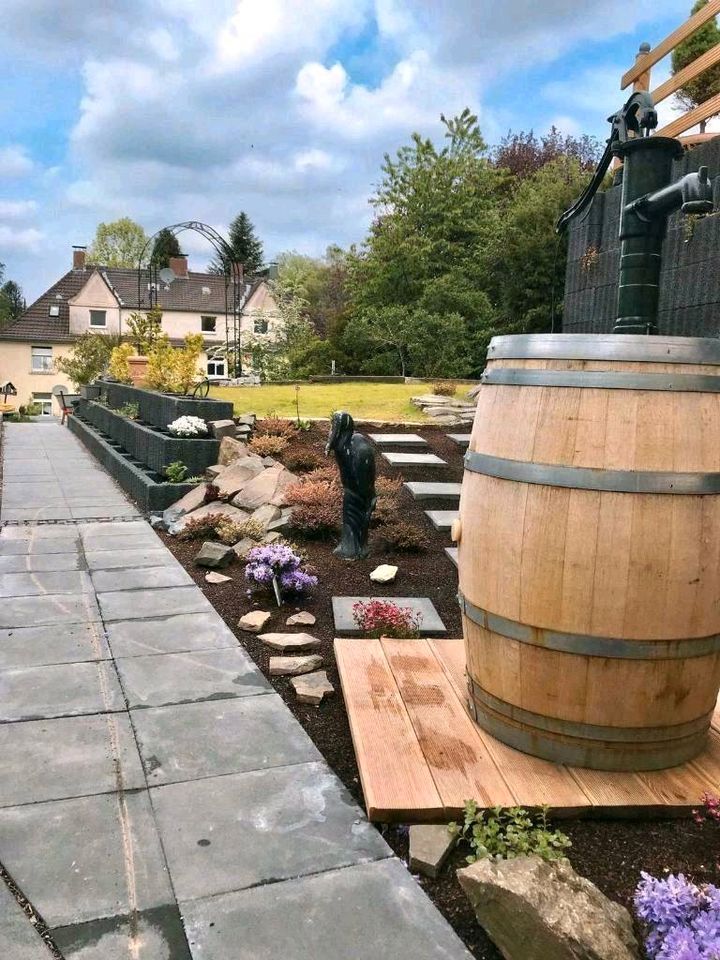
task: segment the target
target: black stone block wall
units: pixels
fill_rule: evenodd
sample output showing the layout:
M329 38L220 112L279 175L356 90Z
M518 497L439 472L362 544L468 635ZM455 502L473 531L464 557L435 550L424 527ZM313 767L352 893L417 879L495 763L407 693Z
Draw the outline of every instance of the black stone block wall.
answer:
M685 218L676 213L669 219L667 234L664 244L659 304L659 329L661 334L691 336L720 336L720 136L685 153L674 165L674 180L696 170L702 165L708 166L713 186L716 214L694 221L690 236ZM615 325L620 245L618 240L621 186L617 185L596 196L588 212L570 224L563 322L563 332L609 333ZM597 259L586 257L591 248L597 250Z

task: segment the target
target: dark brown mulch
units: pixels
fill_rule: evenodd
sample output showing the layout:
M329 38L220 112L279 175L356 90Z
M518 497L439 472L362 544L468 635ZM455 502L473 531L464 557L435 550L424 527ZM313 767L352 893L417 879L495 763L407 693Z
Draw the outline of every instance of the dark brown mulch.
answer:
M390 555L379 550L377 531L371 537L372 554L367 560L349 564L332 555L333 542L299 541L319 574L320 584L313 598L296 607L288 605L278 612L268 598L248 598L242 568L239 564L224 571L234 578L229 584L209 585L204 580L205 571L192 564L200 545L163 535L165 542L195 580L267 677L269 652L260 640L237 630L237 621L248 610L259 607L275 611L269 629L282 630L286 618L296 609L307 609L317 617L317 624L309 630L322 641L321 652L336 693L318 708L297 703L288 679L268 678L354 797L362 806L363 797L333 650L334 631L330 600L333 595L427 596L432 599L451 636L461 636L456 571L443 549L451 544L448 535L434 531L422 512L426 509L448 509L448 503L416 503L405 490L402 495L402 518L423 528L431 541L427 553ZM573 840L570 858L576 870L597 884L605 894L629 907L642 869L657 876L680 871L700 882L720 883L720 829L714 824L697 825L690 820L565 820L557 823ZM500 954L479 926L455 878L455 870L464 864L465 851L457 850L439 880L419 878L420 883L478 960L500 960ZM403 470L404 480L427 480L458 481L462 479L462 450L444 434L461 430L424 427L405 430L422 434L428 441L430 450L449 462L447 471ZM279 460L309 448L321 454L326 435L324 428L317 426L297 438ZM400 569L396 582L379 589L369 581L369 574L379 562L395 562ZM408 859L407 829L391 825L384 830L385 838L398 856ZM378 474L392 476L398 474L378 455ZM404 429L392 427L393 434Z

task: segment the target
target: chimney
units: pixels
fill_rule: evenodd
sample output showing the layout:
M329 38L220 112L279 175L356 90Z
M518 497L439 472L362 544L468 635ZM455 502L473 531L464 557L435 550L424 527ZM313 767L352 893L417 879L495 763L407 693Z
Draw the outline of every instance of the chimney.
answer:
M186 255L181 254L181 255L169 258L169 266L172 270L176 278L188 278L188 260Z
M86 246L73 246L73 271L84 271L85 267L86 253Z

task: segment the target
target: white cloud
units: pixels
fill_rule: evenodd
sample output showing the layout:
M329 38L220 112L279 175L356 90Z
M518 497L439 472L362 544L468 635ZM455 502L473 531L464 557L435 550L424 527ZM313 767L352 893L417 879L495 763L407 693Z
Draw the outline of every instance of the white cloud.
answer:
M6 200L0 199L0 220L25 220L34 214L37 209L37 203L33 200Z
M19 251L34 253L38 251L44 236L42 232L34 228L24 228L14 229L4 224L0 224L0 250L15 253Z
M24 176L32 172L34 168L34 164L25 147L11 144L0 148L0 177L7 178L15 178Z

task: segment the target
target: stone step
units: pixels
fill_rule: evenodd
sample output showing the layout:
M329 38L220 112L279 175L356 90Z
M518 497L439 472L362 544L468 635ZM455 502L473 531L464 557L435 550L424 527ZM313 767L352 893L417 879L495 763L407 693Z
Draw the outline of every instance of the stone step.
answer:
M434 454L428 453L419 453L383 452L382 455L390 465L400 467L414 467L443 468L447 467L447 462Z
M401 608L409 608L421 618L419 628L421 635L430 635L445 634L447 631L433 603L429 598L409 597L378 597L347 596L332 598L332 604L335 628L337 634L350 635L362 635L363 631L356 622L353 615L353 608L356 603L361 602L367 603L372 600L380 600L392 603Z
M404 484L412 495L414 499L419 501L433 499L452 500L454 501L459 499L461 491L461 483L443 482L415 482L411 481Z
M445 550L446 553L457 568L458 565L458 547L446 547Z
M459 511L455 510L429 510L424 512L437 531L450 531L453 521L457 519L459 515Z
M405 434L377 433L375 434L369 434L370 439L379 446L402 446L427 447L427 442L422 436L412 433Z
M451 433L447 434L447 437L462 447L468 447L470 442L471 437L470 433Z

